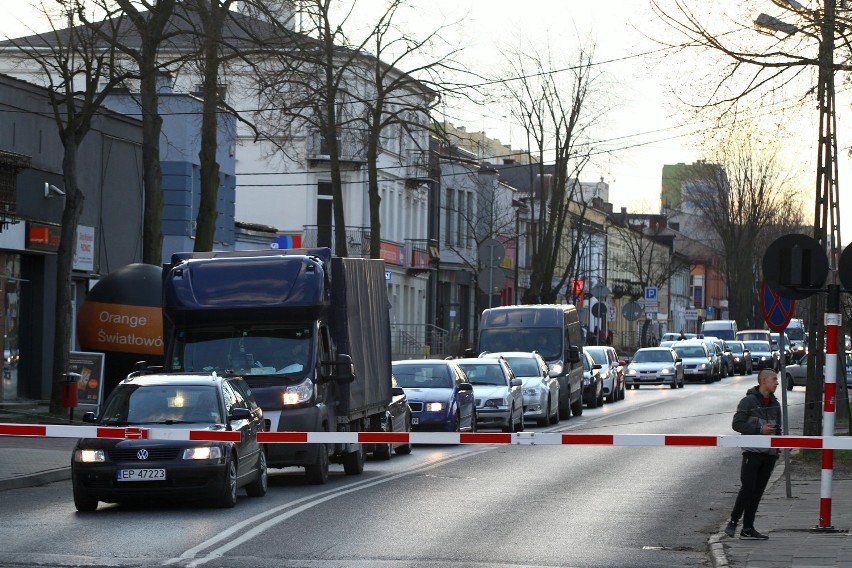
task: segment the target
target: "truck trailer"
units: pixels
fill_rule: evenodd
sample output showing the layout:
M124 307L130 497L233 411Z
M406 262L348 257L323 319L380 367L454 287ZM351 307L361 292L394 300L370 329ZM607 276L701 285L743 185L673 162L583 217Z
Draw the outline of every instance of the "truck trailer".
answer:
M346 432L385 431L389 428L388 406L392 397L390 326L384 264L381 260L333 257L329 248L174 254L163 272L163 304L166 369L173 371L202 371L243 375L262 409L268 431ZM341 463L349 475L363 472L364 454L377 448L364 444L267 444L267 462L271 468L303 467L311 483L321 484L327 482L329 462Z

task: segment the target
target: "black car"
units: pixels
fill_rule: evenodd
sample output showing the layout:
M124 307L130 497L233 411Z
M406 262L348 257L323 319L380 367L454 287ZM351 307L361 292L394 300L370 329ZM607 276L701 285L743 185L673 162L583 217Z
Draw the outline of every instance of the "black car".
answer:
M385 432L404 433L411 432L412 414L404 391L398 384L396 378L392 374L392 397L383 426ZM411 453L412 447L410 443L389 443L387 444L376 444L373 449L374 458L387 460L391 458L392 450L401 455Z
M157 498L203 499L222 508L236 505L238 488L245 486L248 496L263 496L267 490L267 470L265 453L257 441L257 433L264 430L263 415L248 386L241 377L210 374L152 374L134 373L119 384L109 396L99 416L87 412L83 419L105 427L129 427L183 430L241 431L240 442L192 441L185 439L82 439L77 442L72 456L72 479L74 502L78 511L95 511L99 501L114 502L149 500Z

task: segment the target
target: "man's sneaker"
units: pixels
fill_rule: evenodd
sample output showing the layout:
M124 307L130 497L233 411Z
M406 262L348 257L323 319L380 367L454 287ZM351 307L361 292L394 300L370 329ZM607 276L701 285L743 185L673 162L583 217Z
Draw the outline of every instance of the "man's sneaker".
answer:
M733 521L729 521L727 525L724 530L725 533L727 537L733 538L735 534L735 530L737 526L737 523Z
M770 538L766 535L762 534L753 528L743 528L740 533L740 539L766 540Z

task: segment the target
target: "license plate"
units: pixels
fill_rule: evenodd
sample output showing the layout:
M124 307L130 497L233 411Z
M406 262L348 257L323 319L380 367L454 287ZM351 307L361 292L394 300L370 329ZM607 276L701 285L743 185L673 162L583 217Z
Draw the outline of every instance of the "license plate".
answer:
M419 423L419 418L417 417L412 417L412 425L418 425Z
M166 480L166 470L163 468L147 468L145 469L121 469L117 470L117 481L137 481Z

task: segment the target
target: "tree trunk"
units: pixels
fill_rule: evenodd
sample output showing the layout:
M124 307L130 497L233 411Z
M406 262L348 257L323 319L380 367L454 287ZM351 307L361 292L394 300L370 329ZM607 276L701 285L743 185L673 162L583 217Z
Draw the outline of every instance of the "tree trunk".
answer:
M50 412L58 415L61 411L61 392L62 386L60 380L68 370L71 332L72 267L77 228L83 209L84 196L79 190L77 178L77 167L78 141L69 139L65 141L62 166L65 186L65 205L63 211L60 241L57 253L57 261L55 285L56 292L55 315L55 325L53 331L53 361L52 366Z
M145 56L146 68L142 70L140 94L142 117L143 144L142 148L143 160L143 176L145 192L143 246L143 263L161 266L163 239L162 226L163 204L162 175L160 159L160 138L162 122L158 106L157 81L154 56Z

